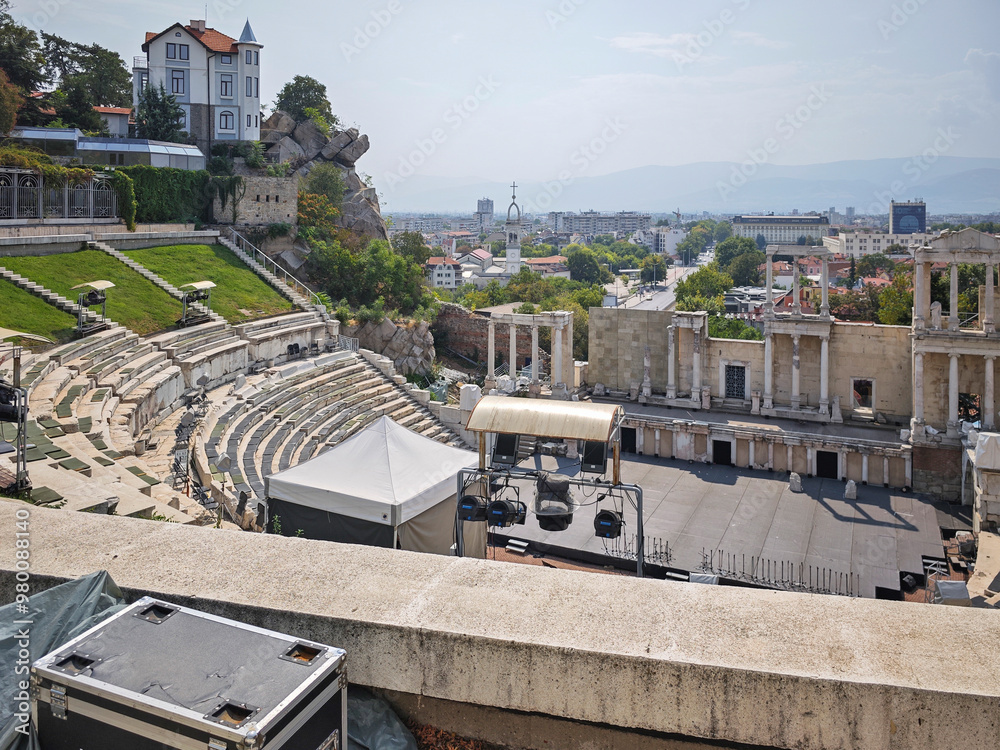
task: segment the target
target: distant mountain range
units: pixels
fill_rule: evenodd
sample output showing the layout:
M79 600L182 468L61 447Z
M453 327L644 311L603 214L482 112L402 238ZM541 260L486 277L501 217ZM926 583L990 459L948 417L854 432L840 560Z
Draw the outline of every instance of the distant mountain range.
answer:
M854 206L858 213L888 213L889 200L924 199L931 214L956 213L990 213L1000 211L1000 159L941 157L932 163L911 158L847 161L801 166L755 165L751 167L728 162L706 162L677 166L649 166L596 177L583 176L564 182L528 183L518 186L518 197L528 212L599 210L604 211L630 210L667 213L678 208L683 212L739 213L769 211L781 214L793 209L823 211L832 206L842 213L847 206ZM414 176L388 189L375 182L386 201L384 212L454 212L472 215L478 198L493 197L498 215L508 204L509 186L473 179Z

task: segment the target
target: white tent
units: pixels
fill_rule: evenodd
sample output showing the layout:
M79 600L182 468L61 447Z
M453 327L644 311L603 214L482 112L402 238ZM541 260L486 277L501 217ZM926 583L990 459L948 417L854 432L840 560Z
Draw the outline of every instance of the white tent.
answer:
M447 554L454 541L457 474L462 468L478 466L478 456L474 452L448 446L413 432L384 416L364 430L312 460L265 478L270 520L277 517L282 533L332 541L394 547L397 541L403 549Z

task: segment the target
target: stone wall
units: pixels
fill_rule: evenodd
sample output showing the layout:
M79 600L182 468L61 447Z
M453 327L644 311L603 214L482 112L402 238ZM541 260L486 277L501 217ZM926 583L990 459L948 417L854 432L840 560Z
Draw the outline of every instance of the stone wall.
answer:
M511 723L548 717L611 727L747 745L814 750L863 747L867 750L979 750L996 746L999 710L1000 620L988 610L688 584L415 553L48 509L0 500L0 527L14 529L16 511L31 508L31 593L86 573L105 569L131 600L146 594L222 616L345 648L351 683L507 712ZM15 534L0 536L0 603L12 602L15 594ZM242 570L268 570L267 576L218 575L238 560ZM532 747L548 746L534 735L520 743ZM949 644L946 668L942 668L942 644ZM639 747L626 741L605 747Z
M933 495L939 498L951 501L958 500L961 494L962 472L961 451L956 448L913 446L913 489Z
M285 178L261 176L243 176L246 192L238 206L236 223L246 225L265 225L275 223L297 223L298 177ZM232 224L232 205L228 203L224 210L217 196L213 207L214 215L220 224Z
M890 422L907 425L912 411L912 374L910 329L906 327L848 323L835 323L832 329L830 349L830 397L840 396L841 408L846 415L851 407L851 378L867 378L875 380L876 411ZM590 310L589 337L590 355L588 381L591 386L600 383L612 391L627 392L643 381L644 347L650 346L653 395L665 394L667 385L667 329L672 323L672 312L594 308ZM702 380L716 398L720 396L720 363L748 363L751 390L764 390L764 345L762 341L709 339L702 369ZM818 407L820 388L820 338L803 336L800 345L800 389L803 406ZM777 335L774 339L774 393L776 404L788 404L791 400L792 362L792 343L790 335ZM693 352L691 331L678 331L678 389L689 394L693 376ZM963 389L984 382L980 359L978 372L974 361L963 375ZM947 411L947 356L938 367L929 356L931 377L936 373L944 376L943 407Z
M488 317L476 314L458 305L443 302L436 320L431 329L438 347L451 349L474 361L485 364L488 354ZM509 358L509 328L505 325L497 325L495 333L495 350L499 362L506 362ZM522 366L531 358L531 334L522 328L518 333L517 349L518 357L518 366Z
M359 339L361 348L367 349L390 359L398 372L404 375L418 374L426 376L430 373L436 357L435 342L428 323L423 321L398 324L387 318L380 323L367 323L360 326L346 326L341 334Z

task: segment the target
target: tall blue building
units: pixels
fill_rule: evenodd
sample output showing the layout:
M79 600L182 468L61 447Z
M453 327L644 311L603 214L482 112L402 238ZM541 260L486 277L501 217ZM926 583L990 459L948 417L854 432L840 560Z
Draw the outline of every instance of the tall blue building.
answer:
M926 219L926 206L924 202L897 202L893 201L890 206L889 221L889 234L904 234L925 233L927 224Z

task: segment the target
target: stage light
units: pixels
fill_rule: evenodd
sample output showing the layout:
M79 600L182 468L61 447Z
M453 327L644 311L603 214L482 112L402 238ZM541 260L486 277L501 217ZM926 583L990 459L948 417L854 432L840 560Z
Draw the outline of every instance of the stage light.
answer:
M506 528L516 524L524 525L527 511L526 505L522 502L509 500L497 500L490 503L487 508L487 521L489 526Z
M611 539L615 539L621 536L621 530L624 523L621 513L613 510L603 510L597 513L594 523L595 534L598 538Z
M495 441L492 460L492 466L512 466L517 465L520 437L516 434L497 433Z
M564 531L573 521L573 503L570 491L570 479L566 477L544 473L536 480L536 494L534 506L534 511L541 529L548 531Z
M487 520L487 501L481 497L470 495L466 495L460 499L458 512L460 520L470 522L480 522Z

